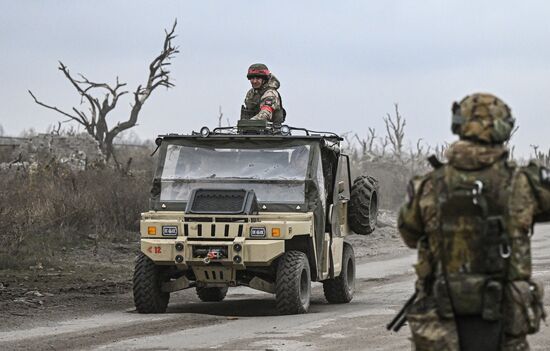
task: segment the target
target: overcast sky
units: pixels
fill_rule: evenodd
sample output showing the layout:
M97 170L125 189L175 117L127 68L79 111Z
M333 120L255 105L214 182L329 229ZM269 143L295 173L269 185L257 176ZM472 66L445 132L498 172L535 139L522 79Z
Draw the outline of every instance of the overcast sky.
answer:
M338 132L353 131L365 136L369 126L384 134L383 118L397 102L406 121L406 138L414 143L419 137L431 144L454 141L450 130L450 103L470 93L484 91L495 93L509 104L520 126L513 143L521 154L528 155L530 143L546 149L550 146L550 1L444 1L440 0L406 1L135 1L22 1L0 0L0 122L6 134L14 136L31 127L42 132L62 117L33 103L26 89L31 89L41 100L67 110L79 103L79 97L58 69L58 60L63 61L73 73L84 73L90 80L114 82L117 75L132 89L146 80L148 63L160 52L165 29L178 19L176 43L182 52L173 60L172 73L176 86L171 90L159 89L153 93L142 109L135 132L143 139L170 132L187 132L205 125L216 126L219 105L225 116L235 123L247 88L246 69L251 63L264 62L280 80L288 124ZM131 98L127 95L110 117L113 121L127 119Z

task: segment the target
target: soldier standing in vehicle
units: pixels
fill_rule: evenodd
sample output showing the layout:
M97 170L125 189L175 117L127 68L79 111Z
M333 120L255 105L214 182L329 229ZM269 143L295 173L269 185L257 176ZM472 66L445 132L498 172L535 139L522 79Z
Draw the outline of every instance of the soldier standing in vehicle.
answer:
M431 157L430 162L435 169L425 176L413 178L408 187L406 204L400 210L398 225L404 242L411 248L418 248L416 298L406 311L406 318L410 327L415 350L530 350L526 336L537 332L545 313L543 303L543 285L532 280L530 239L534 222L550 220L550 172L533 161L527 167L518 167L508 159L508 151L504 143L510 138L515 122L507 105L495 96L488 94L474 94L453 105L452 131L461 139L452 144L447 151L448 163L444 164Z
M266 120L280 125L285 121L286 112L282 105L282 101L281 96L277 90L280 86L279 80L271 73L266 65L259 63L250 66L247 75L252 87L247 93L241 111L241 119Z

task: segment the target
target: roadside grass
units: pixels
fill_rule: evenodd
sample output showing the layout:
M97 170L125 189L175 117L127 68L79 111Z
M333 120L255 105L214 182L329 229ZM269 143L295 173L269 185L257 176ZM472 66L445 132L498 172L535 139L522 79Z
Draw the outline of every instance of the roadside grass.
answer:
M108 167L94 167L81 171L73 171L58 163L50 163L46 165L39 164L31 169L9 169L0 171L0 268L20 268L45 263L66 250L77 247L97 247L100 242L125 242L138 239L140 213L146 210L152 174L150 170L137 171L130 174Z

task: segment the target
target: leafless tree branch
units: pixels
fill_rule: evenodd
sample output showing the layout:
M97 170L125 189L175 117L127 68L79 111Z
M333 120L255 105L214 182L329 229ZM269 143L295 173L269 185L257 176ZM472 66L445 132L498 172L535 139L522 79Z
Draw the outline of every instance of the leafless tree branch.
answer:
M220 104L219 108L218 121L218 127L222 127L222 120L223 116L222 107Z
M394 104L395 110L395 119L388 113L384 120L388 138L390 143L391 143L394 155L399 159L401 159L403 146L404 132L404 128L407 122L402 117L399 112L398 104L396 103Z
M112 144L115 137L121 132L137 125L138 116L142 106L156 88L162 86L169 88L174 86L170 77L170 72L164 68L170 65L170 60L179 52L178 47L172 44L173 39L176 38L175 29L178 21L174 21L170 31L165 30L165 36L161 53L153 59L149 66L149 73L145 85L139 85L133 93L134 97L129 118L125 121L117 123L114 127L109 129L107 121L108 114L115 109L120 98L130 92L122 89L128 84L121 83L117 75L115 85L92 81L82 74L78 74L79 79L75 79L71 74L67 66L60 61L58 68L80 95L80 104L88 103L87 113L75 107L72 108L73 114L64 111L54 106L48 105L38 100L29 89L29 93L37 104L44 107L55 111L84 126L87 132L98 141L102 150L108 159L114 157ZM98 94L101 98L96 97Z

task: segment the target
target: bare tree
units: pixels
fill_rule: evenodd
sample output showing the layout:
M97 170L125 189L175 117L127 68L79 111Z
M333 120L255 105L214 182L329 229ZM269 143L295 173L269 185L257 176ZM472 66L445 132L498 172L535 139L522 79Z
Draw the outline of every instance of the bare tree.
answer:
M358 134L356 133L355 132L354 136L356 140L357 140L361 147L361 154L362 156L366 155L367 151L368 143L368 139L369 138L365 139L360 138Z
M373 144L376 138L376 133L375 128L368 127L369 132L368 139L369 140L368 151L371 152L373 151Z
M0 136L4 136L4 127L3 129L2 125L0 125Z
M538 158L539 154L539 150L538 152L539 146L537 145L530 144L530 147L533 149L534 153L534 157L537 158Z
M222 107L223 106L219 105L219 110L218 123L218 127L222 127L222 120L223 116Z
M427 152L424 148L424 145L422 145L422 138L418 138L416 145L416 150L411 147L410 152L411 161L416 161L420 160L424 157L426 156L429 151L429 146Z
M389 142L389 138L386 136L383 138L379 137L380 141L380 157L384 157L386 152L386 147L387 147Z
M38 100L32 92L28 91L36 103L46 108L53 110L69 118L65 122L74 121L82 125L89 134L96 140L108 161L112 156L116 163L113 151L113 140L120 133L135 126L137 122L139 113L144 103L155 89L160 86L170 88L174 86L170 78L170 71L166 68L172 63L168 62L179 52L178 47L172 45L172 40L176 37L175 32L177 21L175 21L170 31L165 30L165 37L162 52L149 64L149 74L145 85L139 85L133 93L134 97L129 118L125 121L119 122L113 127L108 127L107 116L116 106L120 97L129 92L122 89L127 85L120 82L117 76L115 84L99 83L91 81L83 75L79 74L80 79L74 78L67 67L60 60L59 68L81 96L80 105L89 104L87 113L79 108L73 107L71 112L66 112L54 106L48 105ZM102 96L101 98L95 96Z
M404 129L406 122L404 118L400 115L397 102L394 104L395 110L395 121L389 113L384 118L388 139L392 146L393 152L395 156L400 159L402 154L404 134Z

